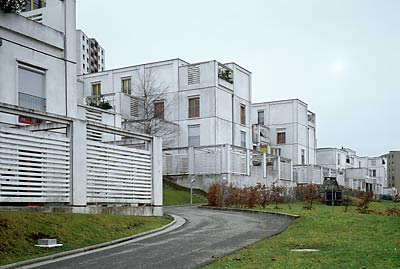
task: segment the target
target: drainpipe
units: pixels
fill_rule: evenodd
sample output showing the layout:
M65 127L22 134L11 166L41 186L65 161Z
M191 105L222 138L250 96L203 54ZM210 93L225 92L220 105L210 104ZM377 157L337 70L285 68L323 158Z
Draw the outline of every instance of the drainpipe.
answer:
M67 83L68 77L67 72L68 68L67 63L67 39L66 35L67 31L67 5L66 1L63 1L64 9L64 60L65 70L64 75L65 83L65 116L68 116L68 81Z
M231 99L232 107L232 147L234 144L235 138L235 134L234 130L235 132L234 123L235 125L234 120L234 93L232 93L232 101Z

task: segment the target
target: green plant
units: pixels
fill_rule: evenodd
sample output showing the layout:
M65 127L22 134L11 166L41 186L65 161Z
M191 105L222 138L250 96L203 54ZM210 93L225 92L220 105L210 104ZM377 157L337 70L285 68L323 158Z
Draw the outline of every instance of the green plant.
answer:
M26 1L24 0L0 0L0 9L5 13L19 13L23 10L26 5Z

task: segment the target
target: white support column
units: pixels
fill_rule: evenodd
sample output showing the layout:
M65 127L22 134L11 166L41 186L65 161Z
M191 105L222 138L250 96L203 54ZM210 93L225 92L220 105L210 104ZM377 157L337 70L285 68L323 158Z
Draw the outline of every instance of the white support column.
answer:
M290 181L293 182L293 161L291 160L289 161L290 167L290 178L291 176Z
M250 176L251 172L251 168L250 163L251 162L250 149L246 149L246 175L249 176Z
M281 169L280 160L280 156L277 156L276 161L278 173L278 176L277 180L280 180L281 178Z
M222 173L225 174L230 174L231 172L231 156L230 145L223 145L222 148Z
M231 165L231 146L227 144L226 144L222 146L222 152L221 154L222 162L221 166L222 178L225 178L226 182L227 183L231 182L231 176L232 172Z
M262 153L262 169L263 173L262 171L263 178L267 178L267 166L266 157L266 153Z
M69 133L71 142L70 146L71 150L71 178L72 176L71 185L71 195L72 197L71 202L73 206L87 206L87 152L86 121L74 119L71 126L69 128Z
M153 137L152 144L151 143L152 165L152 205L155 207L162 207L163 198L163 192L162 169L162 138L158 137ZM162 211L161 209L161 213L159 212L162 215Z
M194 175L196 171L195 170L195 152L194 147L189 147L188 150L188 174L190 175Z

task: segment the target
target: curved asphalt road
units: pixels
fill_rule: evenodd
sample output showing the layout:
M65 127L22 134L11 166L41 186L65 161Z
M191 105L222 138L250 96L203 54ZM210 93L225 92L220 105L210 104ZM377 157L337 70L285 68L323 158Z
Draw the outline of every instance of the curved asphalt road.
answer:
M195 268L208 263L214 259L228 254L255 242L283 231L291 223L291 219L284 216L224 211L205 209L200 209L196 207L171 207L165 208L166 212L184 217L188 221L185 225L174 231L136 242L97 252L38 266L37 268L71 268L75 269L82 268L91 268L95 269L106 268Z

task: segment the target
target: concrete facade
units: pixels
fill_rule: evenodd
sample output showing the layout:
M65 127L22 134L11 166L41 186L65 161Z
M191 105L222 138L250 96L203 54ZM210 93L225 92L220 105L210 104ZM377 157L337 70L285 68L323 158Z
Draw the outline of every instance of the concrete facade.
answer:
M308 105L302 101L297 99L285 100L269 102L257 103L252 104L252 108L251 121L253 125L253 130L261 126L265 126L270 140L265 142L256 141L253 146L262 150L266 148L266 152L274 155L278 155L292 160L293 165L309 165L316 164L316 121L315 114L308 110Z
M152 82L164 90L160 98L164 103L164 121L173 124L177 129L172 138L164 138L164 147L189 147L189 128L197 127L199 146L205 146L227 144L235 145L240 147L251 148L250 114L251 106L251 73L238 65L233 63L223 64L213 61L191 64L179 59L145 64L80 76L83 98L92 95L92 84L100 84L102 95L111 102L114 110L122 115L122 119L126 122L141 119L139 115L133 115L131 108L136 86L143 77L150 73ZM199 102L198 115L191 117L188 112L189 106L189 100L192 96L198 98ZM232 73L233 78L231 82L222 79L220 73L222 68ZM124 79L129 79L132 86L130 93L124 93L122 83ZM244 122L240 115L242 109L244 109Z
M0 97L3 102L37 109L61 115L75 117L77 101L76 91L75 40L75 1L51 1L48 7L22 13L23 15L42 14L42 25L36 22L19 15L0 13L0 38L4 41L0 49ZM1 119L14 123L18 122L18 117L1 115ZM29 86L31 77L35 77L41 85L35 89ZM58 12L58 15L50 13L50 11Z

